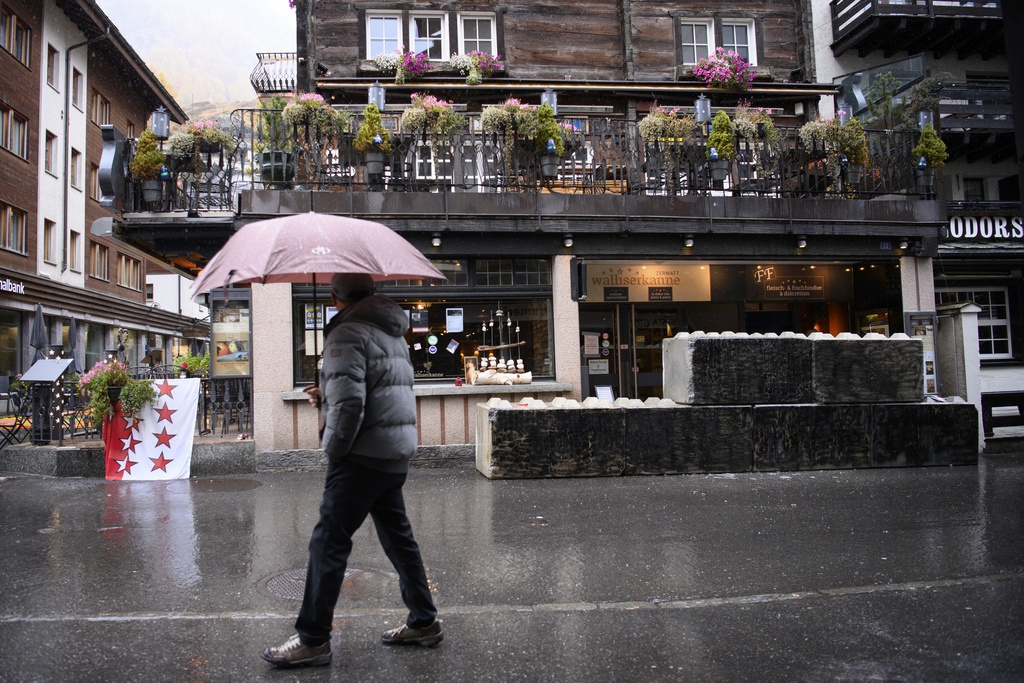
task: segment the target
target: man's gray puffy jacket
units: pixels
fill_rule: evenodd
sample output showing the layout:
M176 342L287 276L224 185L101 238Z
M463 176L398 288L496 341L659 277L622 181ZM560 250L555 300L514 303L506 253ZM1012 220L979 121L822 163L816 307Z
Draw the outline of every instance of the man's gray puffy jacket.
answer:
M324 414L323 449L330 460L345 459L379 470L390 472L406 472L409 458L417 448L416 407L413 389L414 373L404 335L408 327L408 317L401 307L385 296L374 295L355 302L337 314L326 327L321 380Z

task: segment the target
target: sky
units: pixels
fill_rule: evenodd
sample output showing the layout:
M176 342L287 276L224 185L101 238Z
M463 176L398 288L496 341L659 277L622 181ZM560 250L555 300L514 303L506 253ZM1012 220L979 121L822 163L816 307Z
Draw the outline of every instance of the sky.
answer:
M249 75L257 63L256 52L296 52L295 11L289 7L288 0L176 0L172 2L160 2L156 0L97 0L98 4L153 72L164 79L186 112L192 103L250 101L257 97L249 82Z

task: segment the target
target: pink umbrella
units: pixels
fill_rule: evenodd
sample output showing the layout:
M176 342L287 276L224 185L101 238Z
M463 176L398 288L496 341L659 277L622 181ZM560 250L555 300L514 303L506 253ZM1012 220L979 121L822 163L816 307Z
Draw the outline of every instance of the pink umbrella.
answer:
M216 288L238 283L312 283L314 287L313 307L316 311L316 282L327 283L336 272L368 273L375 281L424 278L447 279L414 246L389 228L379 223L346 217L308 212L250 223L236 232L214 256L191 287L193 296ZM318 352L314 333L314 356Z
M248 224L233 235L210 261L192 286L193 295L235 283L327 283L335 272L369 273L376 281L404 279L445 278L414 246L389 228L379 223L346 217L310 212L265 220Z

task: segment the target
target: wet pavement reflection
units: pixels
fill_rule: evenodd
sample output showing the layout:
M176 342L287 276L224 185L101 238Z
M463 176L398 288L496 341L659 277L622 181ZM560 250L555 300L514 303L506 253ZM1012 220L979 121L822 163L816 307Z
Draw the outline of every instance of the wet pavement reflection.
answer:
M336 621L334 665L301 677L328 680L888 680L1021 679L1024 664L1024 455L984 457L978 467L547 480L489 481L469 468L412 470L406 489L407 506L447 631L445 643L433 650L381 648L378 633L404 619L396 577L367 524L358 533ZM0 680L281 680L257 658L260 648L288 637L298 604L293 590L268 590L268 580L301 577L322 486L322 473L293 473L171 482L112 482L11 475L0 479Z

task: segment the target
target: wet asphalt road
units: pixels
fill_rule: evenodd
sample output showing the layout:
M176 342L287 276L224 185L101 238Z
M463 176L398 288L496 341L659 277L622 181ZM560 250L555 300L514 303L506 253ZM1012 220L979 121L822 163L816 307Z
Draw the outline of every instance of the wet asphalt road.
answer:
M0 480L0 681L953 681L1024 681L1024 455L985 457L978 467L490 482L471 469L413 469L406 487L407 505L446 627L446 640L435 649L384 647L379 632L405 620L395 575L367 524L358 534L351 562L354 572L338 605L331 667L286 671L271 669L258 656L264 645L280 643L290 634L298 602L281 596L297 589L288 576L301 573L319 501L321 473L276 474L169 483L128 483L18 476Z

